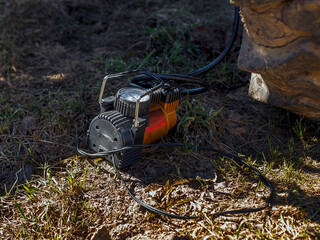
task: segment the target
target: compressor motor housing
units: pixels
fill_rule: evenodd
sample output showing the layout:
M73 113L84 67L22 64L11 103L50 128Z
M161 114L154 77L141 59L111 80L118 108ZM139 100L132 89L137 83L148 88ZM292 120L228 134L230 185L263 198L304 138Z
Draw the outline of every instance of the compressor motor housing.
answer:
M176 109L178 106L181 94L181 90L169 83L166 83L155 91L131 86L122 88L117 92L115 96L110 96L105 98L101 98L100 103L100 114L95 117L91 122L87 134L89 147L96 152L116 150L127 146L139 144L149 144L154 142L165 136L176 124L177 120ZM115 155L115 163L119 169L127 167L140 160L141 152L141 148L122 151ZM111 161L110 155L107 155L107 160Z

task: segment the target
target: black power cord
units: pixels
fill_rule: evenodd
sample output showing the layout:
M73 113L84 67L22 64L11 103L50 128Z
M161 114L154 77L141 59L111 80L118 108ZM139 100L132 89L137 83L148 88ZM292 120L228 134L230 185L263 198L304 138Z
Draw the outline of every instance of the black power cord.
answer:
M182 92L183 95L190 95L203 93L210 89L229 90L233 90L245 85L248 83L248 80L242 83L231 86L225 87L227 86L221 86L214 84L209 85L204 81L197 76L207 72L220 63L230 50L236 38L238 29L239 21L239 7L235 7L233 28L231 37L226 46L219 56L213 61L207 65L186 75L180 74L153 74L164 80L171 80L176 81L181 83L194 84L201 85L201 87L190 89L183 89ZM155 78L145 75L141 75L132 79L130 85L137 87L141 87L147 82Z
M95 153L89 153L79 148L81 134L76 141L76 146L78 151L81 155L85 155L93 157L99 157L109 155L111 155L113 165L115 169L117 174L123 183L127 191L132 198L138 203L146 209L152 212L166 216L174 218L183 219L194 219L202 217L200 216L186 216L174 214L169 213L156 208L148 204L141 201L131 192L122 176L121 175L115 163L114 154L120 152L132 149L140 149L158 147L183 148L188 147L188 149L195 149L203 151L209 151L217 153L225 157L231 158L234 162L243 167L246 167L253 171L259 178L270 190L270 194L264 206L257 208L249 208L233 210L214 213L209 216L217 216L233 214L241 214L261 211L266 208L272 206L272 203L275 192L273 187L269 180L265 177L256 169L249 164L238 157L232 154L227 153L214 148L210 146L210 147L201 146L187 145L176 143L152 144L146 144L126 146L120 149Z
M268 180L258 171L250 165L239 158L233 155L231 159L237 163L244 165L254 171L255 173L260 179L270 190L270 194L268 199L265 205L261 207L257 208L249 208L233 210L218 212L208 215L210 216L218 216L236 214L242 214L256 212L260 211L270 206L272 206L272 202L274 194L274 190L272 186ZM123 183L127 191L132 198L138 203L146 209L157 214L160 214L168 217L180 219L195 219L203 217L201 216L190 216L173 214L163 211L152 206L140 200L135 196L133 192L131 192L116 166L114 155L111 155L112 159L112 162L117 174ZM217 150L212 148L207 148L206 151L213 151L217 152ZM218 153L224 156L231 154L223 153L219 150ZM201 146L196 148L201 150ZM173 144L172 147L176 147Z

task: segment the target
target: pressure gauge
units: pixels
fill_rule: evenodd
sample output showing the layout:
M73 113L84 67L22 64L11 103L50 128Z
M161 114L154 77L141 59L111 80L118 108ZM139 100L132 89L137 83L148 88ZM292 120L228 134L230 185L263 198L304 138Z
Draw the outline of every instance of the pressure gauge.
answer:
M138 88L128 87L127 88L123 88L118 91L117 96L119 96L120 97L122 101L131 102L137 103L136 102L140 97L140 96L144 94L146 92L143 90ZM147 95L140 100L140 103L149 101L151 96Z
M128 117L134 118L135 116L136 108L138 99L140 99L139 108L139 117L145 117L149 112L151 101L151 97L148 95L141 97L146 92L143 90L138 88L130 87L124 87L126 88L122 88L117 92L116 97L114 108L125 116Z

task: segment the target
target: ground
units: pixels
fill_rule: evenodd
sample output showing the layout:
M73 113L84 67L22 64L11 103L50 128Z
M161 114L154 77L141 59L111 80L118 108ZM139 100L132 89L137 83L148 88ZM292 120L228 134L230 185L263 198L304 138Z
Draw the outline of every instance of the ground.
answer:
M130 198L111 165L100 158L87 158L78 154L75 147L76 138L99 111L98 96L101 82L105 74L140 68L155 72L187 73L205 65L217 56L223 49L231 34L233 14L233 8L228 1L205 1L197 2L189 0L83 1L69 0L61 1L11 0L0 3L0 120L0 235L4 239L205 239L317 239L320 234L320 124L293 114L287 111L254 101L247 96L248 85L229 91L213 89L203 95L183 97L177 112L178 116L178 126L161 141L211 146L240 156L270 179L276 191L273 207L255 213L216 217L210 217L210 213L238 208L263 206L269 194L268 189L249 172L243 172L230 159L211 153L187 149L149 149L144 151L140 162L121 173L139 198L158 208L175 213L203 216L197 220L176 220L152 214L141 207ZM221 64L203 77L209 84L230 85L246 81L250 75L237 69L236 63L241 41L241 30L230 52ZM126 79L116 80L107 85L106 94L112 95L122 86L126 85Z

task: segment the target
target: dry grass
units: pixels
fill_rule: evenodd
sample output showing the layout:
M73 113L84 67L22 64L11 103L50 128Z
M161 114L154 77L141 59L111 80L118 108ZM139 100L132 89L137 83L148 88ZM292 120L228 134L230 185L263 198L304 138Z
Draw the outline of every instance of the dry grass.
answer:
M187 72L202 66L221 51L230 33L233 9L226 2L216 1L198 3L189 0L171 1L167 0L137 1L59 1L11 0L0 3L0 196L0 234L3 239L83 239L92 237L95 231L113 239L318 239L320 234L320 124L254 101L247 96L247 86L231 92L211 91L197 97L183 98L178 111L179 122L176 130L168 135L163 141L188 143L200 145L211 145L226 151L245 155L247 161L266 175L274 184L277 192L274 207L258 213L213 218L209 217L210 212L237 208L263 205L268 193L264 186L252 176L242 172L228 160L212 154L186 150L152 149L144 152L142 160L123 173L124 177L139 198L159 208L182 214L203 214L204 218L200 220L185 221L156 216L144 210L130 198L110 165L99 159L88 159L77 155L74 145L76 137L99 111L97 102L99 87L104 74L142 67L153 72ZM239 37L228 56L221 65L204 77L211 83L232 83L246 79L249 75L238 70L235 64L241 41ZM106 89L112 95L124 82L115 81Z

